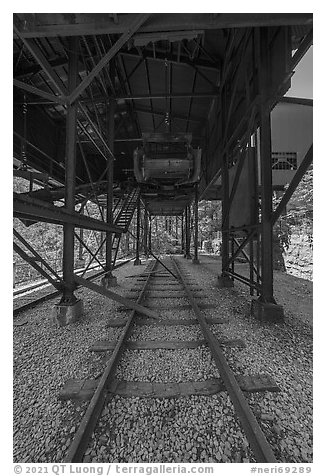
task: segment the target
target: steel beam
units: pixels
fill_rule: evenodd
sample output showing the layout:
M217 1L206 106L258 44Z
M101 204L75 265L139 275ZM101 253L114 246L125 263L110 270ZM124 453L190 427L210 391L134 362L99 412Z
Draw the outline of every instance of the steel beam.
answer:
M190 231L190 206L187 205L185 211L185 255L184 255L187 259L191 258L190 251L191 236Z
M54 279L34 260L16 243L14 241L13 246L13 250L17 253L37 271L53 285L56 289L61 290L62 288L62 284Z
M144 209L144 217L143 236L144 254L147 259L148 255L148 235L149 231L148 220L148 213L145 207Z
M65 209L72 214L75 212L76 161L77 118L77 104L67 105L66 127L65 182ZM74 225L70 223L65 223L63 227L63 271L64 289L62 298L59 304L72 304L76 302L76 298L74 295L75 284L74 279ZM69 42L68 77L68 92L73 91L77 85L78 71L78 38L72 38Z
M136 227L136 254L134 264L137 265L141 264L140 261L139 255L140 255L140 218L141 213L140 202L140 193L137 200L137 208Z
M54 94L48 93L36 87L16 79L13 79L13 85L20 89L24 90L32 94L42 97L46 99L52 103L58 104L62 104L65 102L65 98L61 96L55 96Z
M53 84L58 92L62 98L66 93L66 89L61 79L53 69L49 62L45 57L34 41L35 40L27 39L20 35L20 31L18 27L17 16L18 15L14 14L14 22L13 27L14 31L20 38L25 46L29 51L46 74Z
M228 149L224 149L222 159L222 222L224 225L222 228L222 277L226 276L224 272L229 271L229 181L228 158ZM226 121L226 116L227 112L226 109L225 90L222 93L222 112L221 110L223 124L222 126L222 130L225 131Z
M182 213L181 220L181 251L183 255L185 252L185 239L184 222L185 220L184 213Z
M113 153L111 152L112 155L107 159L108 163L107 173L106 177L107 179L107 183L106 218L107 224L112 223L113 219L113 178L114 168ZM116 106L116 102L113 100L111 100L108 107L108 125L109 129L108 133L109 137L109 149L113 152L114 142L114 115ZM107 231L106 236L106 263L105 268L109 275L111 275L112 267L112 233L109 231Z
M306 53L312 45L313 43L313 29L311 29L304 39L300 44L297 50L293 56L292 59L291 65L291 69L295 69L295 68Z
M172 93L162 92L158 93L144 94L121 95L117 95L114 97L118 100L132 100L155 99L163 99L172 98L176 99L189 98L210 98L217 97L219 93L215 91L209 91L205 92L200 92L196 93L192 92Z
M260 155L261 177L261 233L262 255L261 263L262 271L262 291L261 298L263 302L275 303L273 295L273 243L272 234L273 230L272 217L272 157L271 134L271 113L269 105L267 103L269 98L268 95L270 73L269 68L269 59L268 28L261 28L259 37L260 43L259 70L259 76L261 97L260 110Z
M194 256L193 263L195 264L199 264L198 255L198 184L196 184L195 186L195 190L194 211Z
M185 67L189 69L194 65L198 68L205 69L216 74L220 74L220 68L216 66L216 61L215 63L200 59L197 58L195 62L191 62L184 57L180 57L178 62L178 55L172 53L156 52L155 57L151 56L146 50L141 57L139 54L133 53L131 49L130 51L120 51L118 54L127 58L130 57L130 58L142 60L144 58L150 61L158 63L162 63L164 64L167 59L171 63L177 67Z
M150 20L142 24L138 29L140 33L153 32L199 30L208 30L265 26L296 25L312 24L313 13L221 13L217 15L210 13L163 13L153 14ZM119 16L119 23L114 23L108 14L99 13L97 18L92 14L85 13L68 15L58 14L51 14L52 23L48 25L48 13L37 13L37 23L31 14L22 14L18 14L20 22L19 27L20 35L26 38L68 36L111 34L122 34L129 30L138 16L133 13Z
M17 230L13 229L13 233L16 238L34 255L33 257L28 259L27 261L31 264L33 262L37 261L41 263L45 268L47 268L49 272L53 274L53 275L58 281L58 283L62 283L62 279L60 277L52 267L43 259L41 255L39 255L33 247L19 234Z
M148 237L149 235L148 242L148 252L151 253L152 251L152 221L150 215L149 216L149 233Z
M131 24L129 28L125 31L108 52L103 56L99 62L93 69L85 79L72 91L67 99L71 105L83 92L90 84L92 81L109 62L123 46L140 27L150 16L150 14L139 14L136 18Z
M281 201L276 209L272 214L272 225L275 225L276 221L281 215L287 204L297 187L299 183L311 164L313 159L313 146L312 144L300 165L292 180L284 194Z
M136 303L136 302L125 298L120 295L88 281L87 280L76 275L74 275L75 282L95 292L115 301L123 305L128 309L132 309L140 313L152 318L156 319L160 319L160 315L154 311L148 308Z

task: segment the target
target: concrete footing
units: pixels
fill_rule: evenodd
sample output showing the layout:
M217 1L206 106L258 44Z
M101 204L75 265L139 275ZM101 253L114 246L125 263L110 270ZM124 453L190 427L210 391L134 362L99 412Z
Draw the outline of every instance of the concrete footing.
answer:
M283 306L272 303L265 303L258 300L260 299L253 299L251 303L251 315L257 319L263 322L284 322L284 311Z
M138 266L141 265L141 260L138 258L134 260L134 266Z
M219 277L218 275L218 279L217 286L219 288L229 288L234 287L234 283L232 279L228 276L226 276L220 275Z
M83 313L83 301L79 299L75 303L71 304L57 304L54 309L53 321L60 326L65 326L71 323L78 321L82 317Z
M106 276L101 279L101 285L105 288L109 288L114 287L118 285L117 278L118 277L114 276L112 274Z

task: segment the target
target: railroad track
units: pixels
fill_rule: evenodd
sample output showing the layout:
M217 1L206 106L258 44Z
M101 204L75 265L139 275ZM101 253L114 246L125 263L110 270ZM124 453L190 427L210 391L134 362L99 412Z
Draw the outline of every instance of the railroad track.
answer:
M62 291L56 290L37 297L34 299L14 308L13 311L13 316L16 316L24 311L31 309L37 305L47 301L48 300L60 295ZM106 271L102 270L96 273L91 274L86 277L87 280L91 281L102 276ZM117 264L114 268L114 270L130 262L131 258ZM33 289L34 285L32 283L31 288L25 288L27 289L23 292L27 292L31 289ZM40 290L36 289L34 293L39 294L44 289ZM16 299L23 299L23 296L18 295ZM79 284L78 287L82 287Z
M223 318L209 318L205 317L204 290L199 288L190 275L183 270L181 259L168 258L163 265L157 261L152 261L138 277L131 294L138 294L137 303L159 312L159 319L142 316L135 311L127 311L127 317L119 323L112 321L109 325L122 325L120 334L116 342L105 340L95 343L92 350L108 352L107 364L101 376L96 380L85 382L70 382L61 393L61 399L90 399L89 403L63 462L110 462L110 445L114 444L118 452L124 451L125 439L119 433L117 441L112 441L112 435L119 425L130 419L140 401L148 401L152 409L146 412L145 425L155 431L155 420L160 410L166 412L166 401L170 414L163 418L171 424L177 419L175 407L177 399L181 399L186 407L192 397L205 398L204 408L209 403L212 413L209 418L210 423L219 418L228 398L232 401L236 418L240 422L255 461L260 462L278 462L245 397L246 378L241 379L232 372L223 353L223 346L233 343L217 338L210 328L210 324L223 323ZM127 428L134 425L128 440L137 434L135 425L141 424L141 418L134 417L132 424L128 423ZM172 359L181 368L176 379L169 365ZM189 372L195 355L200 369L191 376ZM114 413L119 406L127 410L117 417ZM214 426L210 426L211 441L215 441ZM124 455L122 461L139 462L130 456L128 461ZM194 457L190 451L188 461L197 461ZM220 393L226 395L224 399L215 400ZM268 382L265 389L275 390ZM188 332L193 336L190 340L186 340ZM207 455L204 447L200 455ZM175 339L176 327L179 338ZM161 370L156 366L160 360ZM142 461L152 462L145 457Z

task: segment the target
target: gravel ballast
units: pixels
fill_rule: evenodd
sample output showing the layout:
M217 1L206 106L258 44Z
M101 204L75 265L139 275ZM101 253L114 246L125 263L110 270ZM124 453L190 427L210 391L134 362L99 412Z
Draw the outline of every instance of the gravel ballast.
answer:
M225 346L224 351L232 369L238 374L268 373L280 387L280 392L248 395L248 400L279 462L312 462L312 333L310 320L297 315L298 303L285 302L285 324L263 324L249 316L250 298L248 288L238 283L231 289L217 289L217 276L220 271L220 262L210 257L200 256L201 266L193 266L190 260L177 259L183 269L197 274L186 278L194 289L203 289L204 303L214 304L215 308L203 310L205 316L227 319L225 324L212 325L211 329L219 339L243 339L247 347L241 350ZM120 319L128 313L119 311L120 305L83 288L75 293L84 301L85 315L81 321L64 328L59 328L51 324L50 315L57 298L21 315L28 318L28 324L14 329L14 462L62 462L88 403L59 402L56 395L69 378L91 378L102 372L107 356L88 352L89 347L97 340L117 340L122 328L111 328L107 326L110 319ZM86 455L84 462L255 462L245 437L234 414L233 406L225 392L210 397L196 396L165 399L112 397L107 404ZM117 368L116 378L132 381L178 382L202 381L219 375L206 346L193 349L126 350ZM129 340L196 340L202 337L198 326L147 326L133 327ZM135 267L130 263L115 271L120 285L113 290L122 295L130 295L130 289L142 285L138 280L127 276L143 273L147 264L144 260L142 265ZM175 310L159 310L162 319L195 318L191 309L177 310L177 303L185 304L183 298L154 300L162 306L173 305ZM304 281L290 276L283 297L291 296L291 282L293 282L293 297L297 289L306 289ZM278 280L284 288L284 276L275 274L276 299L282 305L282 289L277 288ZM311 293L305 294L305 310L311 303ZM160 277L158 286L163 286L164 281ZM167 259L167 264L172 267L171 261Z
M114 340L120 333L121 329L105 327L110 318L119 318L121 314L117 310L118 304L84 288L76 291L76 296L83 300L84 316L80 321L65 327L59 327L52 322L53 307L59 302L59 297L46 302L29 311L20 314L18 319L27 318L28 324L13 328L13 378L13 429L14 433L13 446L14 462L62 462L66 450L78 426L87 403L62 402L58 400L59 391L68 379L76 378L81 379L96 377L103 369L106 355L92 353L87 350L95 341L103 339ZM132 280L125 276L142 272L144 266L135 268L131 262L113 272L118 278L119 286L113 291L123 294L127 292Z
M148 463L163 462L209 462L213 463L224 462L249 462L251 456L247 441L235 417L232 404L226 394L218 394L210 397L198 396L183 397L176 399L157 399L123 398L115 396L107 405L104 410L97 429L83 462L144 462Z

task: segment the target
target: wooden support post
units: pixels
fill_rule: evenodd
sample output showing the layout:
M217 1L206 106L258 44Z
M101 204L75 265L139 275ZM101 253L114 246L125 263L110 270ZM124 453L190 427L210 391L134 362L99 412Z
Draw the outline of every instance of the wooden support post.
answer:
M198 184L196 184L195 186L195 190L194 211L194 256L193 261L192 259L193 264L199 264L198 255Z
M140 196L139 194L137 201L137 208L136 227L136 257L134 263L135 267L136 266L141 264L141 261L139 257L140 245L140 216L141 212L140 203Z

